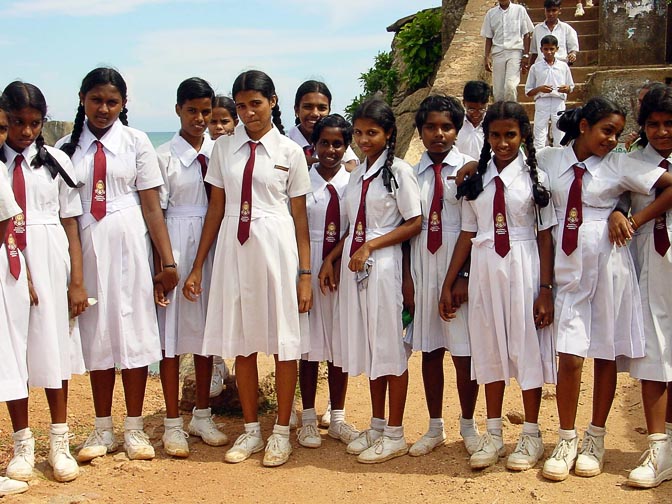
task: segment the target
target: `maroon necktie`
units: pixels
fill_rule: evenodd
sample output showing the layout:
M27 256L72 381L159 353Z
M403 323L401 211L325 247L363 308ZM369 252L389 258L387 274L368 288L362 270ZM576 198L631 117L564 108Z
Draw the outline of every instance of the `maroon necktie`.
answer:
M237 235L238 240L242 246L249 237L251 217L252 207L252 177L255 161L255 152L258 144L252 141L247 141L250 148L250 154L244 169L243 176L241 194L241 202Z
M330 198L326 210L322 258L324 259L333 249L340 239L340 207L339 198L336 190L332 184L327 184L327 188L330 194Z
M211 190L211 185L205 182L205 178L207 173L208 164L206 158L204 154L197 154L197 160L200 164L202 177L206 193L207 198L209 201Z
M95 140L96 150L94 157L94 165L92 197L90 213L98 221L105 217L106 213L106 156L104 152L102 142Z
M574 173L574 180L570 187L568 197L564 225L562 241L562 249L567 256L571 255L578 245L578 232L582 222L582 179L586 170L577 164L572 166Z
M350 257L363 245L366 240L366 212L365 208L366 204L366 195L370 184L377 176L380 171L365 180L363 178L360 202L355 223L354 233L351 245L350 253Z
M510 249L509 236L506 215L506 210L504 188L503 182L499 176L494 177L496 189L493 204L493 214L494 234L495 250L501 257L505 257L508 253Z
M26 246L26 203L25 180L22 167L22 163L24 158L21 154L15 157L15 166L12 179L12 186L15 200L23 212L13 217L9 224L5 241L5 245L9 264L10 272L15 279L18 279L21 271L21 265L18 250L24 250Z
M440 163L432 165L434 176L434 192L430 207L428 224L427 247L430 253L434 254L440 247L442 243L442 223L441 219L443 190L444 188L441 173L443 164Z
M308 146L303 147L304 154L308 157L311 157L311 159L314 155L315 150L313 146L308 145Z
M665 256L670 247L670 243L666 221L666 213L663 213L656 218L654 222L654 229L653 233L654 237L654 245L655 249L661 256ZM670 164L667 159L663 159L658 166L668 171ZM656 199L663 190L657 189L656 188Z

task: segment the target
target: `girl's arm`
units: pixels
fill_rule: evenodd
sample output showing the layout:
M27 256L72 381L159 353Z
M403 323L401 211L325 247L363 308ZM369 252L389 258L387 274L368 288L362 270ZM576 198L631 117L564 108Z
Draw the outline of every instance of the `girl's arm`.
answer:
M652 202L640 211L630 217L630 221L633 231L640 227L647 222L664 213L672 207L672 174L665 172L657 180L653 187L657 189L663 189L662 193Z
M422 225L422 215L419 215L406 221L395 229L381 236L365 242L361 246L350 259L348 267L351 271L361 271L373 251L387 247L399 244L407 240L420 233Z
M554 253L552 233L550 228L544 230L538 231L537 240L540 262L540 289L539 294L534 303L533 309L535 324L537 328L548 326L553 323L554 313L554 302L552 293Z
M32 276L29 268L26 262L26 271L28 287L29 292L30 304L32 306L36 306L40 303L36 292L33 285L32 280Z
M69 244L69 252L71 265L70 272L70 281L68 287L68 299L70 314L71 317L76 317L85 311L88 306L88 297L83 278L83 265L81 243L79 235L77 219L73 217L61 218L61 223L65 231Z
M299 270L310 270L311 266L310 257L310 243L306 203L305 195L290 198L291 211L295 227L295 232L299 258ZM297 290L299 313L307 313L312 307L312 298L311 275L307 274L299 274Z
M190 301L195 302L202 291L201 283L202 281L202 268L212 245L216 239L219 232L224 214L225 204L226 198L224 189L212 185L208 207L204 222L196 256L190 273L185 281L182 291L184 296Z
M470 257L472 245L472 239L476 236L476 232L461 231L455 246L448 270L442 287L441 296L439 302L439 314L443 320L448 321L455 317L456 308L452 300L451 290L457 278L459 272Z
M414 284L411 269L411 246L409 241L404 241L402 244L402 285L403 307L404 309L408 310L411 316L414 316L415 305L414 300Z
M174 265L175 263L172 251L172 247L160 203L158 187L138 191L143 215L145 221L152 241L161 259L162 266L162 270L155 274L154 282L161 282L165 294L177 286L179 279L179 275L176 267L163 267L163 265Z
M327 256L324 258L318 277L318 281L322 294L326 295L328 290L332 292L337 291L337 286L340 280L339 275L340 271L340 267L336 267L341 258L345 242L349 232L346 233Z

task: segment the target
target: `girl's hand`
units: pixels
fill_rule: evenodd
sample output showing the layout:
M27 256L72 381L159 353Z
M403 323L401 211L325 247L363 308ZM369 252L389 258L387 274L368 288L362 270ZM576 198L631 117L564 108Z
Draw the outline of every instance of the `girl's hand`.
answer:
M452 319L456 317L455 313L456 309L454 305L451 293L451 286L447 286L444 282L439 302L439 315L443 320L448 322Z
M477 173L478 163L476 162L469 162L459 169L457 173L455 178L455 182L457 186L461 185L464 181L473 176Z
M154 276L154 283L160 282L163 285L164 293L168 293L169 292L176 287L179 281L179 275L176 267L170 267L162 270L161 272Z
M454 284L451 292L452 302L455 310L468 301L468 279L466 278L459 277Z
M348 266L349 269L354 272L363 270L365 262L368 260L371 252L368 243L364 242L360 248L356 251L350 259Z
M632 238L634 231L630 223L623 213L614 210L608 220L609 230L609 239L611 243L621 247L627 245Z
M339 281L339 268L336 268L334 263L333 263L327 258L322 264L318 276L318 283L320 287L320 290L324 296L329 292L336 292Z
M297 297L298 303L299 313L307 313L312 307L312 298L311 275L299 275L299 278L297 286Z
M77 285L70 283L68 287L68 301L70 317L75 318L85 311L89 304L87 291L83 285Z
M185 298L192 302L196 302L198 298L202 292L202 270L199 268L194 268L190 273L185 281L184 286L183 284L182 292Z
M411 277L407 279L408 275L403 275L402 280L402 286L403 308L409 312L412 317L414 316L415 307L414 290L414 284Z
M36 292L33 285L32 280L29 276L28 281L28 286L30 301L30 305L32 306L36 306L39 304L39 300Z
M154 283L154 300L155 304L161 307L165 307L170 303L169 299L165 295L164 288L162 282Z
M554 318L554 305L552 293L551 289L541 288L538 296L533 305L535 326L539 329L550 326L553 322Z

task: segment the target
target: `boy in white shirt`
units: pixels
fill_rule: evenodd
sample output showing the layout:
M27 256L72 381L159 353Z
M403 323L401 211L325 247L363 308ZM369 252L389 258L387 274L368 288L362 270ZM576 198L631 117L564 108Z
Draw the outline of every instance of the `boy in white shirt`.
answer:
M548 122L551 121L554 146L559 146L563 133L557 127L558 113L565 110L565 103L567 96L575 87L569 67L565 62L558 60L555 56L558 49L558 39L552 35L547 35L541 39L541 49L544 59L536 62L530 70L525 88L526 95L535 98L534 137L534 149L542 149L546 144L548 129Z
M455 144L460 152L478 160L480 157L484 141L484 136L482 124L491 94L491 88L488 83L481 81L468 81L465 85L463 91L463 103L465 110L465 120L462 127L459 131Z
M530 58L531 64L535 63L538 55L542 37L549 35L554 35L558 40L558 49L555 55L556 59L566 62L571 66L576 60L579 49L578 36L576 30L568 24L559 19L561 12L561 0L544 0L545 21L536 25L533 32L532 41L530 48Z
M516 89L520 81L520 71L526 72L529 67L529 51L531 36L534 26L527 12L526 8L521 5L511 3L511 0L499 0L499 5L490 9L485 16L481 31L481 36L485 37L485 70L493 73L493 92L495 101L517 101Z

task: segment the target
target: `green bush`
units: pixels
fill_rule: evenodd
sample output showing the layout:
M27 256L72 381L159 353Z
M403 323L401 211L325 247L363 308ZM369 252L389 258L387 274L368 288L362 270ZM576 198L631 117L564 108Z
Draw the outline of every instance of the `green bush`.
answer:
M359 78L363 85L363 93L356 97L344 110L346 118L351 121L352 116L357 108L365 99L374 94L380 92L385 100L390 104L397 90L398 84L398 72L393 66L393 59L391 51L389 52L380 52L375 56L374 66L366 72L361 74Z
M426 86L443 54L441 43L441 13L439 9L419 12L412 21L402 27L397 36L397 46L402 60L406 66L403 76L407 82L411 92Z

